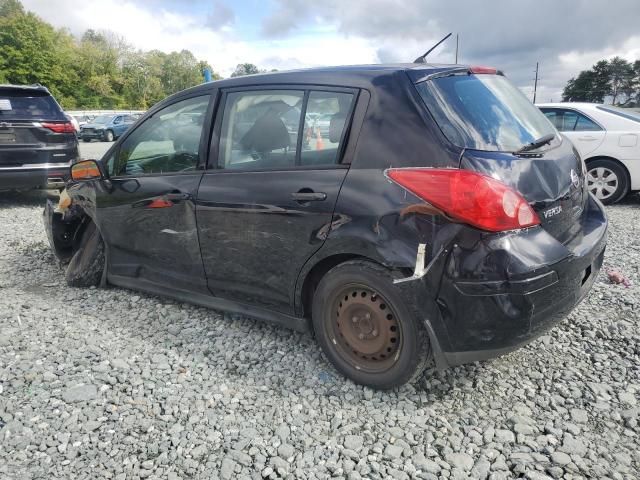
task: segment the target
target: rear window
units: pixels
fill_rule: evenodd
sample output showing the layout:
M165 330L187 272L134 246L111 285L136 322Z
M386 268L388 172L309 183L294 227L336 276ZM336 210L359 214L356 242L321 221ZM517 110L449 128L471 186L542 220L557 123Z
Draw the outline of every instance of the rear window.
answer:
M640 123L640 112L628 109L624 109L619 107L600 105L599 104L596 108L603 111L613 114L626 119Z
M46 94L39 94L32 92L22 92L0 89L0 120L65 120L64 115L59 106L51 96Z
M437 78L420 83L417 87L426 105L446 137L457 146L471 149L493 151L515 151L545 135L556 132L555 128L545 117L511 82L501 75L469 75L465 74Z

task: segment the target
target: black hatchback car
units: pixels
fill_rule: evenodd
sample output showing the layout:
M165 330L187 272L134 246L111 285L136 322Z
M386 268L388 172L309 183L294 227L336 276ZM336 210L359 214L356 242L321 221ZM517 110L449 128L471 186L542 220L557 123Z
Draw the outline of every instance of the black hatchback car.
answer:
M175 95L154 107L99 160L80 162L71 169L72 179L58 207L49 202L45 210L45 223L53 249L61 260L70 262L66 273L70 285L110 284L249 315L300 330L312 330L327 357L340 372L357 382L377 388L390 388L414 379L432 358L438 368L494 357L526 344L565 317L588 292L602 264L608 224L601 204L586 191L584 165L573 147L499 71L483 67L414 64L324 68L235 78L201 85ZM320 128L318 118L328 118L328 128Z
M63 188L65 178L69 173L69 165L78 159L78 143L73 125L64 114L62 109L47 89L39 85L28 86L0 85L0 190L25 190L42 187Z

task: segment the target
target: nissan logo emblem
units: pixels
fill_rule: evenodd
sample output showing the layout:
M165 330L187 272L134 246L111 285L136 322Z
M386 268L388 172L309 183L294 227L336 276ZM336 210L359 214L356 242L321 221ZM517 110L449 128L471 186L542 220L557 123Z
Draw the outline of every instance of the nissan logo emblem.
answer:
M579 185L580 181L578 174L574 171L576 170L571 169L570 174L572 184L576 189Z

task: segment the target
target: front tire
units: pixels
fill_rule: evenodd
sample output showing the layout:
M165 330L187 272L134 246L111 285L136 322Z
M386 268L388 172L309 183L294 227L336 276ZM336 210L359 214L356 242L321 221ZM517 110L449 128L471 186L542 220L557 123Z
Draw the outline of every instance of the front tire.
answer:
M603 204L608 205L616 203L622 199L627 193L629 189L629 183L627 173L623 167L615 161L607 159L597 159L587 163L587 178L588 190L596 196Z
M105 134L105 141L108 142L113 142L115 138L113 131L109 130L107 130Z
M74 287L84 287L99 286L105 266L105 248L104 243L100 234L94 223L90 222L83 233L78 247L71 259L67 267L65 277L67 285Z
M336 266L323 277L314 294L312 310L312 321L317 340L329 361L344 375L357 383L377 389L391 389L417 379L427 365L431 352L430 343L424 325L410 313L392 281L392 277L386 269L370 262L354 260Z

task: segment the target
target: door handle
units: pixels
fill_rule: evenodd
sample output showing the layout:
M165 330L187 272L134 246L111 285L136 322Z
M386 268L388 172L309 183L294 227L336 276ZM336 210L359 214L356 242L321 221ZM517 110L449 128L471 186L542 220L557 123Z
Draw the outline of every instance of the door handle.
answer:
M301 203L313 201L323 201L327 199L327 194L322 192L304 191L300 191L291 194L291 198L296 201Z
M190 194L186 193L170 193L165 195L164 194L164 198L171 201L178 201L189 200L192 198Z
M191 194L185 193L169 193L160 196L154 197L137 202L132 205L133 208L149 208L151 209L168 208L172 207L173 205L182 201L188 200L192 198Z
M578 137L578 140L583 141L595 141L596 139L596 137L590 136L581 136L583 137Z

